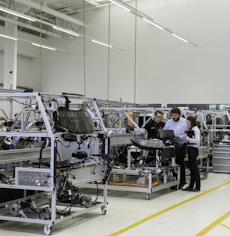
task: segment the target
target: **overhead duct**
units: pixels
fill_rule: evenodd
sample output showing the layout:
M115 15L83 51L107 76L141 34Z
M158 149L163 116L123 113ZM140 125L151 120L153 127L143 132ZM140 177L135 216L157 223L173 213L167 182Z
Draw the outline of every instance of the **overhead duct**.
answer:
M49 14L65 20L72 23L79 25L83 27L85 26L85 23L82 21L67 15L54 10L48 7L44 4L42 6L42 11L47 13ZM41 5L29 0L13 0L20 3L22 3L21 4L29 6L36 9L41 10Z
M20 27L24 27L37 32L45 34L51 36L59 38L63 38L58 34L53 33L55 32L45 30L31 25L20 22L17 21L9 18L0 16L0 20L14 24L19 26Z

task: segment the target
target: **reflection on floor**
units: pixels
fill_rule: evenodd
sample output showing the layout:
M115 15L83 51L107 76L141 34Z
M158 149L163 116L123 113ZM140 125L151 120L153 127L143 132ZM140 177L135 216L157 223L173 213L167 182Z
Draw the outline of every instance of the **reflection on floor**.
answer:
M196 235L221 236L230 235L230 174L213 173L209 173L207 179L203 179L201 183L202 185L200 192L191 192L167 189L153 193L150 200L146 200L145 193L126 192L112 191L108 189L108 200L107 215L102 215L100 209L97 209L68 221L64 221L60 223L56 224L52 227L52 235L62 236L66 235L71 236L81 235L88 236L114 236L118 235L127 236L151 235L166 236L185 236ZM29 224L1 221L0 224L0 236L6 236L14 234L15 236L26 235L34 236L44 234L42 225L33 224Z

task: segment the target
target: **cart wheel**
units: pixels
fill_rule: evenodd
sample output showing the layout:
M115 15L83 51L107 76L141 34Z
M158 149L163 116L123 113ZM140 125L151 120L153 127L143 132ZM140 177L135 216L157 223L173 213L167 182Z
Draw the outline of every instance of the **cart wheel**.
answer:
M150 200L150 194L148 192L147 196L147 200Z
M107 211L105 207L101 207L102 213L102 215L106 215Z
M44 228L44 233L47 235L51 235L52 231L52 226L50 225L45 225Z

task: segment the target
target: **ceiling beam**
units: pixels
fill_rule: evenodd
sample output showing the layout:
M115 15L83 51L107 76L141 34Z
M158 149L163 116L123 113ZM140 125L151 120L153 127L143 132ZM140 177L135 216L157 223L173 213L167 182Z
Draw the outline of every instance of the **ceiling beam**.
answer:
M59 12L50 8L45 5L38 4L30 0L13 0L20 3L22 3L21 4L29 6L38 10L40 10L49 14L65 20L72 23L79 25L83 27L86 26L84 22L75 18Z
M46 30L33 26L29 24L26 24L22 22L20 22L16 20L1 16L0 15L0 20L14 24L19 26L20 27L24 27L37 32L45 34L51 36L58 38L64 38L59 35L60 34L55 34L54 32Z

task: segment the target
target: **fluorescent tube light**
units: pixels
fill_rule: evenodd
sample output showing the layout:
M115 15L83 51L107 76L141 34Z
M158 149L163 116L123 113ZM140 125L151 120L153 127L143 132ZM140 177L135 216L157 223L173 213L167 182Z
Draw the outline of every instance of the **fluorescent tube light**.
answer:
M158 28L162 30L164 30L164 28L157 24L149 20L144 17L143 20L149 23Z
M131 12L131 10L127 8L113 0L109 0L110 2L114 4L127 11Z
M2 11L9 14L22 18L23 18L27 20L35 22L37 20L34 18L21 13L14 11L13 10L2 7L0 7L0 11Z
M54 51L56 51L56 48L51 47L44 45L36 43L33 42L32 45L46 49Z
M177 38L186 43L189 43L189 41L188 41L174 33L172 33L173 36Z
M75 32L61 27L57 26L56 27L55 25L51 27L53 28L60 31L64 32L71 35L76 36L77 36L78 38L79 34Z
M101 5L95 1L93 0L86 0L87 2L97 7L100 7Z
M2 34L0 34L0 37L7 38L7 39L16 40L14 41L19 40L17 38L9 36Z
M102 45L107 47L112 48L112 46L101 42L96 40L92 40L92 42Z

